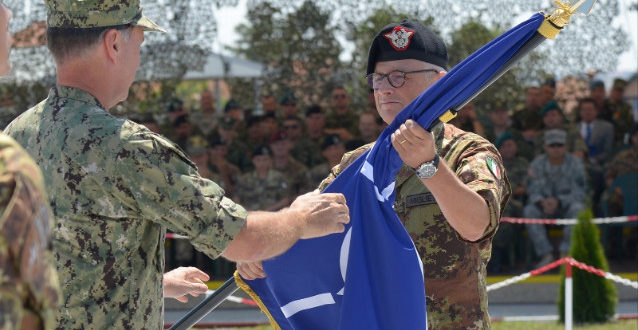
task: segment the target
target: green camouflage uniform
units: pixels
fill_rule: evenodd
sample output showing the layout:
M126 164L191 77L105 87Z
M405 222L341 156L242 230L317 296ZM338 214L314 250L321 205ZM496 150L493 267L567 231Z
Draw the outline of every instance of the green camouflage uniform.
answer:
M15 141L0 132L0 329L54 329L60 296L60 291L57 274L53 261L51 250L51 232L52 222L40 170L33 161Z
M276 203L289 196L290 196L290 188L287 183L286 178L283 174L278 171L271 169L268 173L266 179L260 179L257 175L256 171L249 172L241 176L236 188L236 192L235 196L238 197L240 202L249 210L263 210L267 209Z
M619 152L610 162L607 171L606 176L613 179L626 174L630 173L634 173L638 172L638 146L634 146L630 149Z
M198 174L195 166L176 145L138 124L111 116L93 96L79 89L57 86L50 91L48 98L23 114L7 127L7 133L20 142L41 167L54 216L53 247L63 293L63 303L58 319L59 328L144 329L162 329L163 322L162 274L164 270L164 245L166 229L188 236L194 246L211 257L217 257L243 226L247 214L244 209L223 196L222 188Z
M309 168L311 168L322 163L327 160L321 155L321 147L320 149L321 142L325 138L324 134L320 139L316 140L304 137L295 142L291 150L290 149L290 154L297 160Z
M394 208L413 240L423 262L427 307L428 325L435 329L482 329L491 327L488 313L486 285L486 266L490 258L491 240L498 226L500 215L510 193L509 183L503 175L498 180L487 164L488 157L496 161L497 168L503 173L500 155L494 146L484 139L472 133L466 132L446 124L436 127L433 132L439 154L454 173L471 189L483 197L487 203L490 215L490 223L481 239L476 242L469 242L461 238L446 220L433 196L410 167L404 164L396 178L396 199ZM334 168L328 178L322 182L320 188L324 189L334 178L360 155L373 145L369 144L344 155L341 163Z
M326 129L331 129L344 128L354 136L358 133L358 124L359 120L358 115L352 112L347 113L342 115L333 112L326 117L326 121L325 126Z
M611 116L611 121L614 126L614 131L615 135L614 139L616 147L625 144L625 139L628 139L631 128L634 122L631 105L624 101L618 102L613 102L609 99L605 100L604 107Z
M290 193L292 197L311 191L309 182L310 178L309 172L307 167L300 162L295 159L291 156L288 156L288 160L286 166L281 168L276 168L274 160L273 165L274 169L282 173L285 173L285 179L289 188Z
M511 189L513 191L520 187L527 187L527 177L530 164L524 157L517 157L511 160L504 160L503 163L508 178L510 183ZM525 201L524 196L518 196L512 195L507 205L503 211L503 216L508 217L521 217Z

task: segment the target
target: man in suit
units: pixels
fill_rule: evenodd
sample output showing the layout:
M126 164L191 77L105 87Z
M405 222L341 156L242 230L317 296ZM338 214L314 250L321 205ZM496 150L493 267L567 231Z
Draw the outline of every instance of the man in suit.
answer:
M596 102L593 98L583 98L578 105L578 110L581 120L577 125L582 138L585 142L587 149L587 154L585 158L585 166L590 178L590 182L593 194L592 199L593 205L598 205L604 186L604 166L610 160L614 143L614 128L612 124L606 120L598 118L599 113Z

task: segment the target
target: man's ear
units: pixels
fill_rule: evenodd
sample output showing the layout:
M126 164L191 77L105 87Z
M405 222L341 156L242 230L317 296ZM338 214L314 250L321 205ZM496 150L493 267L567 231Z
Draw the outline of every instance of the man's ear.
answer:
M115 64L118 60L118 55L122 47L122 43L123 39L121 33L115 29L110 29L105 33L102 41L106 56L108 60Z

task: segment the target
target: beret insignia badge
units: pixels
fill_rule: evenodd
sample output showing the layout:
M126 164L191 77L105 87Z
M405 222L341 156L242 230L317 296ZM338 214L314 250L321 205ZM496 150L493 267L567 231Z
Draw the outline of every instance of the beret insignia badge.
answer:
M387 39L389 40L392 47L397 51L403 51L408 48L412 38L414 34L414 30L411 30L401 26L396 26L392 31L383 35Z

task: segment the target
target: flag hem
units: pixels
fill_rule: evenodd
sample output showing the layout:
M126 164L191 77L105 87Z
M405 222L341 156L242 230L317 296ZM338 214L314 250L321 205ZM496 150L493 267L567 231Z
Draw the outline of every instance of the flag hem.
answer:
M253 299L257 304L262 313L266 314L268 318L270 323L274 330L281 330L281 328L275 320L257 293L253 291L247 283L246 284L236 270L233 275L233 276L237 285Z

